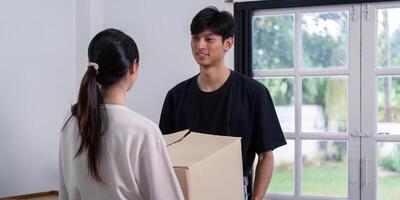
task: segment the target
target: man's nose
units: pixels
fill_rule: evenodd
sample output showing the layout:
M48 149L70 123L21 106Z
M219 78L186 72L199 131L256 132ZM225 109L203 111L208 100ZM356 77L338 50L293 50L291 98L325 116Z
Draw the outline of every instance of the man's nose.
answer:
M204 49L206 46L206 41L204 39L200 39L202 40L199 40L198 44L198 48L200 49Z

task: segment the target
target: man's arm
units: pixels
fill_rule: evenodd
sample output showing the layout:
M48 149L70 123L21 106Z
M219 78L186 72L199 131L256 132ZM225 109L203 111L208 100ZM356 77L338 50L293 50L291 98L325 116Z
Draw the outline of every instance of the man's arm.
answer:
M263 199L268 187L272 177L272 174L274 166L274 161L273 152L271 151L265 151L267 152L259 153L258 156L258 162L256 168L255 176L254 187L252 195L252 200L261 200Z

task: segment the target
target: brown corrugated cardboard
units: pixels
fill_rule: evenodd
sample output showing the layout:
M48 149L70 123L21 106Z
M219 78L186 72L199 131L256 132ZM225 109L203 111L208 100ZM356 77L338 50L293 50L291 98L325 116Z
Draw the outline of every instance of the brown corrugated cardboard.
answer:
M192 132L188 134L188 130L183 131L164 136L168 146L168 150L171 161L180 184L186 200L243 200L243 179L242 170L241 147L240 138L235 137L219 136Z

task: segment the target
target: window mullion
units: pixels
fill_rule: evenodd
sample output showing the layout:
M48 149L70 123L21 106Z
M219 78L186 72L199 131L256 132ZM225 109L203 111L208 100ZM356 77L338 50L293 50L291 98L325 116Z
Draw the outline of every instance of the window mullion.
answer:
M300 138L301 126L301 114L302 86L301 84L302 78L298 73L301 65L302 59L302 47L301 42L302 44L301 31L301 12L296 10L295 17L295 49L294 53L295 59L294 67L295 77L295 131L296 135L295 146L295 195L297 198L301 196L301 170L302 163L301 156L302 155L301 148L301 142Z

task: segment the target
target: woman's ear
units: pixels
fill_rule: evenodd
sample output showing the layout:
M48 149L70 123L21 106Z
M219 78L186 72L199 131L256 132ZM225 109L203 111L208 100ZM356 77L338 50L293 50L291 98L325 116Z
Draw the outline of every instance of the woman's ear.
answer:
M131 74L131 75L137 72L138 68L138 64L137 59L135 59L132 65L129 69L129 74Z

